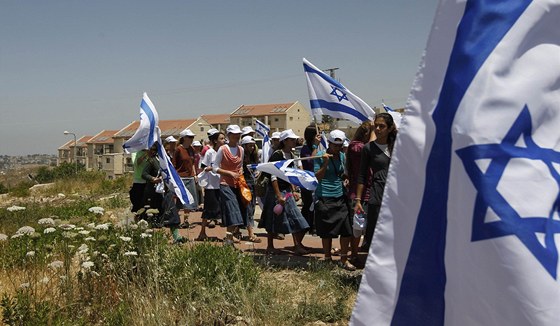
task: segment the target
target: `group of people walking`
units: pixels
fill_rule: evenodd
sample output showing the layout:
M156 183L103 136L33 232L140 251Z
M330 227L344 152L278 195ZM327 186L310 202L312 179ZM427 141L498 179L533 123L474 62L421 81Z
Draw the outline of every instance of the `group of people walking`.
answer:
M214 128L208 131L208 144L204 147L198 142L194 143L194 133L187 129L181 132L177 141L172 136L166 139L166 149L186 187L193 196L194 202L187 206L177 205L176 209L190 211L199 209L199 202L203 201L201 230L197 240L207 240L206 228L210 225L219 223L226 228L226 240L237 244L241 239L240 228L247 228L247 241L262 242L253 231L256 205L260 205L262 212L258 225L267 231L267 253L274 254L278 252L273 241L284 234L292 234L295 254L302 255L308 254L311 248L306 247L303 240L307 231L321 237L324 260L332 260L332 255L339 254L341 266L348 270L354 270L359 262L358 251L369 249L378 217L389 164L397 133L397 129L391 114L381 113L376 116L375 120L362 123L351 141L347 140L345 133L340 130L333 130L328 134L326 149L321 144L321 136L314 124L305 129L299 160L292 161L289 167L305 169L314 172L319 184L314 192L305 189L301 189L279 177L265 172L259 173L250 169L250 165L262 162L265 157L271 162L296 158L293 152L301 138L290 129L272 134L271 150L267 154L257 148L252 127L228 126L225 133ZM161 207L161 199L156 199L154 188L161 180L155 150L151 149L137 153L134 159L134 183L130 192L134 212L148 202L151 207ZM355 227L354 214L365 216L366 226ZM334 249L332 243L334 238L340 238L340 249ZM172 228L172 233L177 241L176 229ZM297 204L301 197L302 203L301 210ZM360 248L360 241L363 235L364 241Z

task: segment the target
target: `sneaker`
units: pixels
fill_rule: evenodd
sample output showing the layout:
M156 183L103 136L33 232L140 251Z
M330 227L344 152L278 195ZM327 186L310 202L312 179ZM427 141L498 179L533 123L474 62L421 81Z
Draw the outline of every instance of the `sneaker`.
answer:
M351 263L347 259L347 261L343 263L341 261L340 264L341 268L342 268L347 271L356 271L356 267Z

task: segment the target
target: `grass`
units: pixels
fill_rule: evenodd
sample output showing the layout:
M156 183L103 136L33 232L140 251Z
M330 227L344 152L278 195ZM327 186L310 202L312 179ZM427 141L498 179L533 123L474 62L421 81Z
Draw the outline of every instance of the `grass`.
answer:
M30 197L17 203L27 209L12 212L0 207L0 232L8 236L4 241L0 234L0 310L3 323L11 325L86 325L97 324L120 325L304 325L320 321L333 324L347 324L359 283L359 277L321 263L311 263L303 269L274 268L257 263L253 258L230 247L206 243L179 245L170 244L166 233L149 229L142 223L125 225L109 222L107 215L125 211L128 204L126 193L129 180L104 181L93 175L85 175L71 180L57 181L53 187L34 196L57 198L59 193L67 194L65 198L40 203ZM13 237L23 225L32 226L35 231ZM100 206L108 210L102 215L89 212L91 206ZM40 224L38 220L51 217L57 226ZM45 229L53 227L53 232L45 233Z

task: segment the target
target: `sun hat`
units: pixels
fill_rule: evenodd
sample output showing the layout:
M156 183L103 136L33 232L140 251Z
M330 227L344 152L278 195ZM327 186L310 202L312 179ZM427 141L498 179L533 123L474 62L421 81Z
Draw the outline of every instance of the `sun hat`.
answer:
M182 137L194 137L195 135L191 130L187 128L180 132L179 136Z
M220 132L218 131L220 130L213 128L211 129L210 129L207 131L207 135L210 136L212 136Z
M226 133L229 134L240 134L242 133L241 130L238 125L229 125L226 129Z
M283 141L289 138L292 139L296 139L301 138L295 134L292 129L288 129L281 132L279 137L280 141Z
M246 136L244 136L241 141L241 145L250 144L255 144L255 141L253 137L248 135Z
M242 136L247 135L251 133L255 133L255 131L251 126L247 126L242 128Z
M201 141L194 141L192 144L193 147L197 146L201 146L203 145L199 142Z
M167 136L169 137L165 138L165 142L167 143L171 143L179 141L171 135L172 136Z
M346 138L346 136L344 132L340 130L336 129L337 130L334 130L329 133L328 140L329 142L334 144L341 145L343 144Z
M273 132L271 136L271 139L279 139L280 137L281 132Z

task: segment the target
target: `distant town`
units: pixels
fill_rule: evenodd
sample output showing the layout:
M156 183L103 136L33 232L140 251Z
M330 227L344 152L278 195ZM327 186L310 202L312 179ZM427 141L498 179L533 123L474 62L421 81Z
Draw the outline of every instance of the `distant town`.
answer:
M0 155L0 173L4 172L8 170L16 170L23 167L33 165L42 165L53 166L57 164L57 156L49 154L30 154L32 155L14 156L4 155Z

